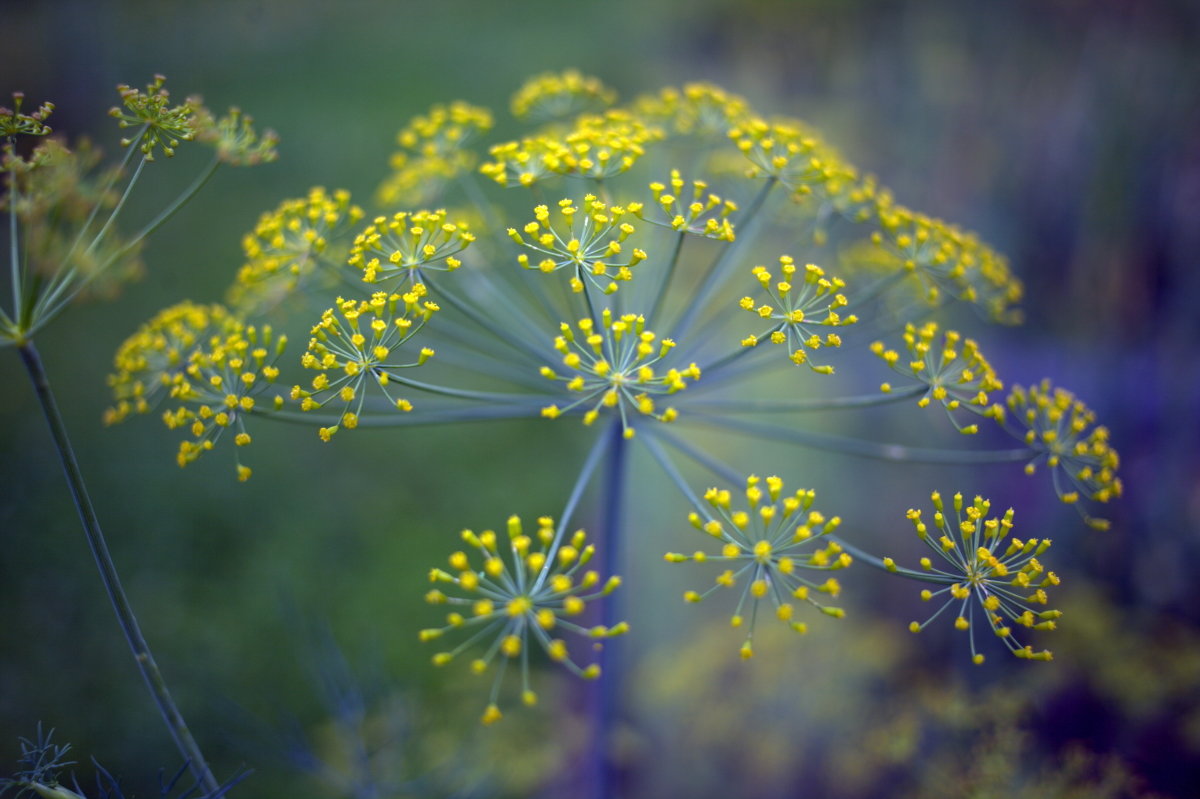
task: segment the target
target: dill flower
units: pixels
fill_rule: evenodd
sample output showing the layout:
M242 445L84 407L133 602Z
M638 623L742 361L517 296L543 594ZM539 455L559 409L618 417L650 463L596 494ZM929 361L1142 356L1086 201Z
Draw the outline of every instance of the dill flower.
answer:
M733 510L731 491L712 487L703 495L711 510L689 513L689 523L723 543L719 555L698 551L693 554L666 553L668 563L722 561L731 566L717 576L715 585L702 593L687 591L684 600L697 603L723 587L734 588L740 578L745 581L731 624L736 628L744 625L745 606L750 600L748 632L740 650L743 659L753 656L752 642L761 600L769 596L777 618L799 634L807 632L807 624L793 619L795 609L791 599L807 602L834 619L845 615L841 608L826 605L815 599L814 592L836 597L842 588L834 576L819 583L809 580L803 573L833 571L849 566L853 558L834 540L821 540L835 531L842 521L837 516L829 518L812 508L816 492L802 488L786 496L782 479L771 475L764 480L751 474L746 481L746 510Z
M940 347L934 346L938 331L937 323L930 321L919 327L907 322L903 338L911 360L903 363L898 352L885 347L881 341L872 342L870 350L882 359L896 372L924 384L929 389L918 399L918 405L925 408L932 400L941 403L951 421L960 432L970 434L978 432L978 424L961 425L953 411L965 408L977 414L994 416L999 410L991 407L988 393L1000 390L1003 385L972 339L963 339L957 331L945 330ZM889 394L893 389L890 383L882 383L881 390Z
M528 187L557 173L566 154L565 145L555 137L544 135L495 144L489 148L490 161L481 164L479 172L505 187L523 186Z
M363 282L370 283L398 279L399 284L420 284L424 280L423 271L454 271L462 265L456 256L476 240L466 222L448 222L446 210L399 212L390 217L378 217L354 239L348 264L363 271Z
M666 215L666 221L647 220L655 224L694 235L729 242L735 239L734 229L728 217L739 209L736 203L708 192L708 182L701 180L692 181L691 199L687 200L682 195L686 185L678 170L671 170L669 185L656 181L649 185L655 202ZM641 207L638 203L638 217L645 219L641 212Z
M259 398L275 383L280 371L275 364L286 347L286 336L275 336L270 326L247 325L220 305L204 306L185 302L164 310L123 343L113 364L116 370L109 380L116 404L106 412L106 423L121 422L130 412L146 412L161 401L172 400L180 404L163 412L163 420L169 429L186 428L193 438L180 442L176 461L182 468L213 448L228 429L239 449L251 443L244 419L255 410ZM249 479L251 471L235 452L235 466L240 480ZM276 393L271 405L277 409L283 405L283 397Z
M835 195L844 183L853 180L858 176L853 170L843 166L837 156L819 138L805 130L799 123L781 121L770 123L758 118L749 118L729 130L728 136L752 164L747 176L774 178L793 191L810 192L816 188L833 184L832 188L826 189Z
M551 171L566 175L603 180L627 171L643 155L648 144L663 138L664 134L660 128L648 124L637 116L623 109L610 109L601 114L583 115L576 120L575 127L562 137L562 148L556 159L548 165Z
M514 117L521 120L542 121L558 119L609 106L616 100L616 93L594 77L584 75L573 68L560 73L548 72L535 76L527 81L514 95L511 101L511 111Z
M935 555L921 558L921 571L901 569L888 557L882 562L889 571L941 586L938 590L922 590L921 597L925 602L945 596L945 601L924 623L912 622L909 629L915 633L921 631L949 608L957 606L956 629L969 632L971 658L976 665L984 662L984 655L976 651L975 628L975 606L979 607L991 630L1016 657L1034 660L1049 660L1053 657L1047 649L1036 653L1029 645L1022 646L1013 633L1013 625L1039 630L1054 630L1061 611L1046 608L1048 601L1045 589L1060 583L1056 573L1047 570L1038 559L1051 545L1050 539L1009 539L1014 512L1010 507L1001 518L987 518L991 502L977 496L971 504L965 505L961 492L953 496L955 521L948 520L941 494L935 491L931 496L935 509L932 531L924 521L920 510L910 509L907 513L919 537Z
M449 557L450 571L436 567L429 572L432 583L454 585L462 595L449 595L438 587L426 594L426 600L434 605L449 604L463 610L447 614L445 627L421 630L420 641L436 640L463 627L473 633L453 649L435 654L432 662L441 667L480 641L491 640L482 656L471 662L472 671L483 675L497 661L489 702L481 720L485 725L500 720L499 692L509 660L519 660L522 701L530 706L538 701L529 679L530 650L538 647L551 659L586 680L600 677L599 665L580 666L559 631L571 633L598 647L604 639L625 633L629 624L585 627L573 620L583 614L588 604L613 592L621 583L615 575L604 581L596 571L584 569L596 552L581 529L568 539L556 531L551 517L539 517L533 537L524 533L520 518L514 515L507 520L508 547L502 544L493 530L462 531L462 539L476 554L458 551Z
M472 138L492 127L493 119L488 109L457 101L448 105L436 104L424 115L415 116L397 135L397 142L401 149L393 154L390 161L391 173L378 188L377 197L381 205L393 207L397 205L421 205L434 199L448 181L471 169L476 163L476 154L464 148Z
M680 89L668 86L657 94L641 97L635 104L635 109L646 118L665 125L676 134L715 137L723 137L751 112L747 100L709 83L688 83Z
M169 91L164 88L165 76L156 75L143 92L122 83L116 88L129 114L116 107L111 108L108 114L116 119L121 128L144 126L144 131L141 135L139 148L147 161L154 161L154 148L158 148L168 157L172 157L179 142L192 140L196 136L195 119L195 107L189 102L171 108ZM121 139L122 146L130 146L136 139Z
M195 111L193 121L196 140L214 147L220 160L225 163L236 166L250 166L274 161L277 157L278 135L270 129L260 134L255 130L253 117L232 106L224 117L217 118L204 106L199 98L188 98Z
M1006 401L1007 413L999 413L1003 426L1033 450L1037 456L1025 466L1026 474L1034 474L1037 466L1044 463L1051 472L1055 492L1063 502L1075 506L1089 525L1098 529L1108 529L1108 520L1088 516L1080 500L1105 503L1122 495L1123 485L1116 473L1119 463L1119 455L1109 442L1109 430L1095 423L1095 414L1071 392L1051 385L1048 379L1040 384L1026 387L1014 386Z
M544 256L534 264L525 252L518 256L518 263L524 268L549 273L565 268L571 271L569 285L574 293L584 292L584 278L606 294L617 291L619 282L632 280L631 268L646 259L646 253L636 247L624 258L622 244L636 229L625 217L641 210L640 203L628 207L610 206L590 193L582 200L583 211L570 197L559 200L554 218L546 205L539 205L534 208L535 220L527 223L519 233L515 228L508 228L507 233L514 242Z
M330 243L348 234L350 227L362 218L363 210L352 203L350 192L340 189L329 193L322 187L313 187L305 197L285 200L273 211L263 214L253 230L243 237L242 246L247 260L239 270L235 281L228 294L229 303L247 312L261 312L274 307L293 292L319 279L321 273L331 274L342 265L346 256L345 248L330 250Z
M12 92L13 108L0 106L0 137L10 138L20 135L45 136L51 132L51 128L45 124L45 119L49 117L55 107L53 103L45 102L34 112L27 114L21 112L21 108L24 102L24 94L20 92Z
M598 320L583 317L575 327L564 322L554 343L555 349L563 355L562 366L568 370L567 375L561 375L552 367L544 366L541 373L548 379L565 382L566 390L580 396L565 406L551 405L542 409L542 415L552 419L582 407L584 425L592 425L603 409L610 409L619 416L626 438L634 436L629 416L633 412L665 422L676 420L678 413L672 406L659 410L653 396L673 394L686 388L688 379L699 380L701 370L694 362L682 370L671 368L662 373L653 367L676 346L672 339L658 339L655 333L645 329L644 317L634 314L624 314L617 318L607 307Z
M421 348L414 362L393 361L394 354L415 335L438 309L437 304L425 299L426 291L424 284L416 284L403 295L379 291L364 301L338 299L335 308L327 309L312 330L313 336L301 360L302 367L319 371L308 391L297 385L292 388L291 399L300 400L302 411L316 410L335 400L344 403L339 425L321 427L317 434L326 441L342 427L349 429L357 427L370 381L376 385L395 409L408 412L413 406L407 399L393 396L388 386L398 376L391 371L423 365L435 352L429 348Z
M745 347L753 347L764 341L787 345L790 359L796 364L807 364L815 373L833 374L832 365L818 365L811 362L808 352L824 346L840 347L842 338L832 331L823 336L814 327L840 327L858 322L855 315L841 316L836 310L849 304L846 296L838 291L846 285L840 278L826 278L823 269L813 264L806 265L802 280L795 279L797 268L791 255L782 255L780 259L780 280L773 283L773 275L763 266L755 266L751 271L774 304L765 303L757 305L752 297L746 296L739 301L739 307L765 320L770 320L770 327L762 333L744 338L741 343Z

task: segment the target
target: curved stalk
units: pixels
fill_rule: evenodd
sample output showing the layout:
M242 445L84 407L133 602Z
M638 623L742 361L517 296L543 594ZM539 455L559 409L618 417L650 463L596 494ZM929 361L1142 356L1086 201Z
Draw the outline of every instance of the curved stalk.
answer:
M826 398L771 402L766 401L706 399L693 400L688 403L688 408L697 408L710 412L743 413L776 413L822 411L878 406L894 403L921 396L928 391L928 386L918 385L886 393L878 392L873 394Z
M18 348L40 403L61 461L69 488L78 511L83 529L109 599L142 676L178 749L206 794L216 796L221 789L173 699L135 617L133 610L125 593L102 531L50 387L48 377L32 341L24 341Z

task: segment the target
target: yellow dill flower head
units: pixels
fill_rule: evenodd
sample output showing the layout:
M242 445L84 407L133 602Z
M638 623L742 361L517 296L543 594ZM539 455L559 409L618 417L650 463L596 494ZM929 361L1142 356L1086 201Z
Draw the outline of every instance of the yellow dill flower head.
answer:
M176 147L180 141L189 141L195 138L195 108L190 101L178 106L171 107L169 92L164 88L165 76L155 75L144 92L123 84L118 86L117 90L128 113L116 107L110 109L109 115L117 119L119 127L144 127L144 132L140 133L140 149L147 161L154 161L154 148L158 148L168 157L173 156ZM122 146L129 146L138 138L121 140Z
M951 521L940 492L932 493L935 512L930 527L917 509L906 512L920 537L931 550L931 557L922 559L921 572L892 566L888 571L942 587L937 590L923 590L921 596L925 602L944 597L944 601L924 623L912 622L908 629L918 633L949 608L955 615L955 629L969 632L971 658L977 665L985 659L976 647L977 610L989 629L1017 657L1034 660L1051 660L1050 651L1034 652L1030 646L1020 644L1013 632L1014 625L1039 630L1053 630L1062 612L1047 608L1046 588L1060 584L1059 578L1038 560L1051 544L1050 539L1030 539L1023 541L1011 536L1014 512L1010 507L1002 517L988 518L991 502L978 496L968 505L961 494L955 494L952 503L955 518Z
M49 117L55 107L53 103L45 102L34 112L27 114L21 112L21 108L24 102L24 93L15 91L12 95L13 101L13 108L0 106L0 137L8 138L20 135L45 136L51 132L51 128L45 124L45 119Z
M852 186L858 178L856 170L841 161L840 156L800 122L791 120L768 122L760 118L750 117L728 131L728 136L752 164L747 173L750 178L767 177L775 179L794 192L803 195L819 192L823 195L837 195Z
M1020 317L1015 305L1022 297L1023 285L1009 270L1006 259L979 241L976 237L942 221L891 203L890 196L880 194L877 198L876 219L880 229L872 237L872 241L895 257L904 269L917 277L929 302L936 305L943 293L984 308L997 322L1017 322Z
M492 127L492 114L486 109L459 101L446 105L434 105L426 115L416 116L396 137L401 149L395 152L390 161L391 173L378 188L377 197L381 205L393 207L397 205L418 206L436 200L447 182L473 167L477 159L475 153L465 148L471 140Z
M513 116L519 119L537 122L559 119L589 111L596 111L610 106L616 99L616 93L597 78L585 75L574 69L569 69L560 73L552 72L543 73L528 80L514 95L511 101L511 109Z
M647 220L654 224L692 235L728 242L735 240L734 229L728 217L738 210L737 204L707 191L708 183L702 180L692 181L689 196L685 196L686 184L678 170L671 170L668 182L655 181L649 185L653 196L653 202L662 212L665 218Z
M577 119L574 127L562 136L563 147L554 160L546 162L548 169L559 174L603 180L627 171L645 152L648 145L663 138L665 134L661 128L649 124L631 112L621 109L610 109L601 114L584 114Z
M260 313L273 308L299 288L332 283L344 260L346 248L336 244L363 215L362 209L352 203L350 192L338 189L330 193L321 187L313 187L304 198L284 200L275 210L262 215L254 229L243 237L242 244L246 259L228 293L227 301L245 313Z
M413 212L399 212L389 217L378 217L354 240L348 264L363 271L363 282L371 283L395 280L401 285L423 283L423 271L455 271L462 263L456 256L476 240L465 221L449 221L445 210L430 211L422 210Z
M854 314L843 315L838 311L849 304L841 290L846 285L840 278L826 276L824 270L813 264L806 265L801 274L792 257L784 254L779 260L779 274L773 274L764 266L754 266L751 272L771 302L757 303L752 296L744 296L739 301L739 307L765 321L768 326L764 331L742 340L743 346L752 347L765 341L786 345L791 360L798 365L806 365L816 373L832 374L833 366L814 364L809 353L823 347L840 347L841 337L833 332L820 333L818 329L846 326L858 321Z
M234 106L224 117L217 118L204 106L199 97L188 99L194 110L193 124L197 141L214 147L221 161L232 166L248 166L274 161L277 157L278 134L271 130L266 130L261 135L254 129L253 118Z
M989 393L1000 390L1003 385L972 339L963 339L957 331L947 330L938 341L938 323L930 321L918 328L911 323L906 324L903 340L908 353L906 358L877 340L869 348L896 372L927 386L928 390L919 397L918 404L925 408L932 400L941 404L954 425L960 432L971 434L978 432L978 424L961 424L954 412L965 409L979 415L993 415ZM893 390L890 384L885 384L889 392Z
M667 87L657 94L640 97L634 104L635 110L646 119L660 124L676 134L714 138L726 136L729 130L752 115L747 100L709 83L688 83L681 88Z
M564 322L554 343L555 349L563 356L559 368L543 367L542 374L547 378L564 384L571 400L562 406L552 405L543 409L542 415L552 419L569 412L582 412L583 423L590 426L604 412L619 415L626 437L632 437L634 430L629 417L635 413L669 423L678 417L673 407L660 408L654 397L673 394L686 388L689 380L698 380L701 372L695 362L682 369L656 367L676 346L671 339L659 339L652 331L646 330L644 317L634 314L624 314L618 317L606 307L598 319L583 318L574 326Z
M1095 414L1070 391L1052 386L1048 379L1037 385L1013 387L1006 401L1006 412L997 413L1006 429L1038 454L1025 468L1030 475L1043 463L1049 468L1056 493L1062 501L1075 506L1091 526L1101 529L1108 528L1108 521L1089 516L1085 509L1086 501L1105 503L1120 496L1123 490L1122 481L1117 475L1119 456L1110 443L1107 427L1095 425Z
M230 431L239 449L251 442L244 420L254 412L281 406L284 400L278 393L265 409L260 404L264 394L272 390L280 370L274 365L286 347L286 336L275 336L270 326L247 325L219 305L203 306L185 302L161 312L122 344L114 361L115 372L108 378L116 404L106 412L106 423L117 423L133 412L144 413L163 401L179 403L163 412L164 423L171 429L186 429L192 436L180 443L176 461L182 467L197 459ZM234 455L239 479L246 480L251 472Z
M557 174L567 154L566 146L557 136L539 135L519 140L499 143L489 147L490 160L481 165L478 171L504 187L531 186Z
M687 591L685 600L697 603L721 588L743 586L731 623L736 627L743 626L749 614L747 634L741 650L744 657L749 657L760 603L768 597L778 619L797 632L806 633L807 625L794 619L795 601L805 602L830 617L842 618L843 609L824 604L817 595L838 596L841 588L835 577L817 578L818 573L835 571L849 566L853 558L835 541L828 538L840 525L840 517L828 517L812 508L816 492L804 489L786 494L783 481L774 475L763 479L753 475L747 478L743 503L735 510L730 491L712 487L705 492L704 499L709 506L704 514L692 513L689 517L692 526L717 540L721 549L716 553L697 552L693 555L667 553L668 562L717 562L725 569L716 577L716 584L704 592Z
M420 641L436 640L461 628L474 632L455 648L433 655L435 665L447 665L481 639L491 640L483 655L471 663L473 672L483 674L498 660L484 724L499 720L498 698L507 662L519 661L523 699L530 704L537 701L530 684L529 652L537 649L578 676L592 680L599 676L598 665L580 666L562 635L568 633L588 642L588 648L599 647L606 638L625 633L629 625L623 622L609 627L585 627L577 623L587 604L608 595L621 584L617 576L603 580L597 572L586 568L595 552L582 529L567 537L564 530L556 530L551 517L539 517L536 531L526 532L519 516L508 518L505 537L488 529L478 534L465 529L460 536L469 549L451 554L447 569L435 568L430 571L431 582L448 587L427 593L429 603L455 606L444 627L421 630Z
M334 308L327 309L312 330L312 337L301 360L302 366L318 372L307 389L297 385L292 388L292 399L300 401L302 411L314 411L336 401L343 405L339 423L319 429L319 436L326 441L340 429L357 427L369 389L373 384L385 396L390 409L407 412L413 407L408 400L395 394L393 381L402 382L396 370L421 366L434 354L432 349L424 348L415 353L405 350L405 345L419 331L439 307L427 299L425 285L417 283L403 294L376 292L367 300L358 301L339 298Z
M580 204L569 198L560 199L553 210L542 204L534 209L535 218L520 229L508 228L508 235L515 242L534 254L520 254L517 262L524 268L548 273L566 269L570 272L569 284L574 293L583 293L585 279L606 294L617 291L620 282L632 280L632 268L646 259L646 252L624 243L636 229L630 220L638 206L611 206L589 193Z

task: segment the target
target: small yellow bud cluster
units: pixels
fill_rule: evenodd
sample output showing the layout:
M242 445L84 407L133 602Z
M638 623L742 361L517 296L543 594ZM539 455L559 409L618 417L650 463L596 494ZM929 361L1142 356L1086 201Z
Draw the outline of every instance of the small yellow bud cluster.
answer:
M1003 385L972 339L963 339L957 331L945 330L939 347L935 345L939 328L936 322L929 321L919 328L908 322L903 337L910 360L902 360L897 350L887 349L881 341L872 342L870 349L896 372L926 385L928 389L917 402L923 408L935 400L942 405L954 426L963 434L978 433L978 424L961 424L954 412L964 408L976 414L996 418L1002 413L1002 408L990 405L989 392L999 391ZM880 387L887 394L894 389L889 382Z
M300 401L303 411L316 410L335 400L344 404L338 424L320 428L318 434L326 442L341 428L353 429L358 426L370 381L379 388L392 408L407 412L413 408L407 399L394 397L388 386L396 377L391 370L415 367L424 364L434 353L432 349L422 348L413 360L398 362L395 357L397 351L413 337L439 308L435 303L425 299L426 291L424 284L416 283L404 294L377 292L368 300L357 301L338 298L336 307L325 310L321 319L312 329L312 337L300 363L303 367L320 371L312 381L310 390L294 385L291 398Z
M435 104L426 115L416 116L396 137L401 149L392 155L390 162L392 173L378 188L377 197L382 206L420 205L435 199L443 184L475 166L476 154L463 148L476 134L491 129L493 122L491 113L486 109L458 101L447 105Z
M535 122L554 120L608 107L616 100L616 93L595 77L584 75L576 70L570 69L560 73L549 72L535 76L527 81L514 95L511 101L511 110L514 117Z
M750 178L766 177L778 180L800 200L813 196L823 201L832 202L843 194L855 190L859 182L857 171L843 161L839 155L801 122L794 120L779 120L772 122L750 116L728 131L728 136L752 164L747 174Z
M271 130L266 130L260 135L254 128L254 119L237 108L231 108L228 114L218 119L206 107L200 106L195 109L194 125L197 141L214 147L221 162L235 166L251 166L274 161L277 157L278 134Z
M753 347L765 341L786 345L793 363L808 365L815 373L833 374L833 366L813 364L808 353L823 346L838 347L841 343L841 337L832 332L820 335L813 328L846 326L858 322L856 315L841 316L837 311L849 304L846 296L839 291L846 285L838 278L827 278L821 268L812 264L805 266L803 278L796 278L797 268L791 255L782 255L780 259L780 279L775 281L774 276L763 266L754 266L752 273L773 303L756 304L754 298L745 295L738 303L741 308L769 321L771 326L763 333L742 338L742 346Z
M683 196L686 185L678 170L672 170L668 183L656 182L650 184L654 201L666 215L665 221L648 220L655 224L678 231L721 241L732 242L736 236L728 217L739 209L736 203L707 192L708 184L701 180L693 181L690 201Z
M182 468L213 447L226 430L232 430L238 448L252 442L243 421L250 413L262 410L257 399L277 380L279 371L275 364L287 344L285 336L275 336L269 326L247 326L220 305L206 306L183 303L164 310L121 345L114 364L116 370L108 379L117 403L105 413L105 423L117 423L133 412L143 413L167 398L180 403L162 414L165 424L171 429L184 428L193 438L181 442L176 460ZM234 455L239 479L247 480L251 471ZM276 394L271 406L278 410L284 399Z
M564 269L570 270L569 284L574 293L584 292L585 279L607 295L616 291L621 283L632 279L631 269L646 258L646 253L636 247L624 252L624 242L636 229L626 218L641 211L640 203L626 206L610 206L589 193L580 204L568 198L559 201L554 216L545 204L534 207L535 219L520 229L508 228L508 235L514 242L539 254L536 263L525 252L518 256L518 263L524 268L549 273Z
M799 633L807 632L806 623L795 620L793 600L806 602L832 618L842 618L844 610L818 602L817 593L836 598L842 589L837 579L831 576L818 583L804 574L839 570L850 565L853 559L836 541L825 539L839 527L841 520L812 509L815 491L803 489L785 495L783 481L774 475L764 479L751 475L746 480L746 510L733 508L731 491L712 487L703 496L710 507L703 514L694 512L689 515L691 525L721 542L719 555L698 551L693 554L667 553L667 562L728 562L731 567L718 574L715 585L704 592L687 591L684 600L697 603L722 587L735 587L740 580L744 587L731 622L734 627L743 626L748 611L750 623L741 651L743 658L753 655L752 642L760 601L769 596L777 618Z
M322 278L330 283L344 261L346 250L330 250L330 243L348 232L349 228L362 218L363 210L352 204L349 192L340 189L330 193L321 187L313 187L306 197L286 200L273 211L263 214L254 229L243 237L242 245L246 258L229 293L230 303L247 313L259 313L274 307L301 286Z
M649 120L663 125L676 134L691 135L714 138L725 137L730 129L747 118L750 112L747 100L712 84L704 83L689 83L680 88L666 87L656 95L643 96L636 101L634 106L638 113Z
M423 282L423 271L454 271L462 265L456 256L476 240L466 223L449 221L445 210L429 211L423 210L410 213L399 212L390 217L378 217L354 239L348 264L363 271L363 282L371 283L397 279L400 285Z
M671 395L686 388L688 380L699 380L700 370L694 362L683 370L672 368L662 372L653 367L675 347L672 339L658 340L654 333L645 329L644 317L634 314L625 314L616 319L610 309L604 309L598 322L590 318L581 319L575 327L564 322L553 346L563 355L562 364L568 371L568 376L560 375L553 367L543 367L542 374L549 379L564 382L567 391L580 396L565 406L551 405L542 410L543 417L554 418L582 406L592 406L583 413L583 423L590 426L606 408L620 415L625 436L629 438L635 434L628 415L630 411L666 422L674 421L678 415L674 408L659 409L651 395Z
M462 627L474 632L454 649L433 655L434 665L448 664L483 636L493 640L483 656L471 662L473 673L485 674L499 654L504 655L494 679L489 704L482 720L486 725L500 719L498 695L507 660L519 660L523 702L533 705L537 700L529 681L529 652L535 642L547 656L581 678L594 679L600 676L599 665L579 666L559 632L569 632L600 647L604 639L628 632L628 624L586 627L576 622L590 602L608 595L621 584L617 576L603 580L597 571L584 569L596 552L582 529L567 538L564 530L557 530L551 517L539 517L535 534L527 534L519 517L513 516L507 520L507 547L494 531L463 531L461 537L475 557L462 550L449 556L449 569L435 568L430 571L431 583L455 586L459 595L449 595L439 587L428 592L425 599L432 604L457 608L446 616L446 626L421 630L420 641L436 640Z
M37 111L27 114L20 112L25 99L23 92L13 92L13 109L0 106L0 137L7 138L19 135L44 136L51 132L51 128L45 124L45 119L49 117L55 108L54 103L44 102Z
M1109 442L1109 429L1095 424L1095 414L1070 391L1054 387L1047 381L1025 388L1015 385L1006 400L1007 410L999 414L1006 429L1039 454L1026 468L1027 473L1033 474L1040 463L1045 463L1051 472L1056 493L1063 502L1074 505L1093 528L1107 529L1108 521L1088 515L1081 500L1105 503L1122 495L1123 485L1116 473L1119 465L1119 455Z
M192 102L186 101L182 105L171 107L169 92L164 88L165 76L156 75L144 92L123 84L118 86L117 90L128 113L116 107L110 109L109 115L117 120L121 128L146 126L141 134L139 148L147 161L153 161L155 147L159 148L168 157L172 157L179 142L192 140L195 136L194 118L195 108ZM133 143L134 139L123 139L120 144L127 147Z
M880 229L872 235L872 242L894 257L902 268L919 279L930 304L938 304L943 293L983 307L996 321L1011 322L1020 321L1015 305L1022 297L1023 285L1009 270L1006 260L972 235L942 221L892 203L889 194L877 195L876 219Z
M921 510L911 509L906 513L919 536L936 556L937 566L932 558L921 558L922 571L917 572L892 566L889 571L943 586L938 591L922 590L921 597L924 602L945 595L945 602L923 623L913 621L908 628L918 633L951 606L957 606L954 628L970 632L970 650L973 663L982 663L985 657L976 650L973 620L977 605L994 634L1001 639L1015 656L1035 660L1051 660L1050 651L1035 652L1028 646L1021 645L1012 633L1012 624L1038 630L1054 630L1062 612L1046 608L1048 598L1045 589L1059 584L1060 580L1054 572L1046 570L1038 558L1052 545L1050 540L1009 538L1013 525L1014 510L1010 509L1000 518L987 518L991 502L978 496L968 505L959 492L952 499L954 520L949 519L942 495L936 491L931 495L935 510L932 529L923 521Z

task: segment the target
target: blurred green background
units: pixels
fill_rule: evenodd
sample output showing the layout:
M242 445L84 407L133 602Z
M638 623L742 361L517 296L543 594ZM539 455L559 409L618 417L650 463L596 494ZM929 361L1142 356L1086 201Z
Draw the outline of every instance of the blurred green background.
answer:
M362 728L385 768L418 795L560 795L570 784L570 749L583 735L578 720L532 714L493 736L476 725L482 690L455 673L434 673L414 634L433 619L420 600L428 567L445 556L457 529L560 510L564 465L580 460L586 439L533 422L395 431L322 445L315 436L262 424L255 430L253 481L236 485L226 457L209 457L181 472L173 466L174 439L151 417L104 429L105 379L115 347L141 322L176 300L217 301L241 262L240 238L265 210L316 185L347 188L365 202L384 174L396 130L434 102L462 99L494 109L503 132L509 95L532 73L571 66L599 77L624 97L702 79L747 97L758 110L802 117L909 206L975 230L1008 257L1028 286L1025 327L987 331L987 354L1008 383L1053 377L1089 402L1122 454L1126 490L1109 533L1089 533L1043 484L1017 474L1002 486L1023 530L1053 535L1064 618L1051 666L993 659L974 669L951 641L906 639L915 590L860 574L846 578L852 618L800 639L763 643L754 663L735 662L733 633L678 601L677 578L660 570L661 540L629 553L641 587L626 599L650 632L632 635L622 767L628 796L996 796L1187 796L1200 781L1200 437L1200 313L1200 14L1195 3L1046 0L1007 3L725 0L491 3L323 2L307 0L196 2L0 2L0 89L56 102L53 127L116 150L113 86L164 73L177 96L199 93L216 109L236 103L283 137L278 162L251 170L226 170L145 248L148 275L114 302L75 307L38 340L130 596L179 702L220 775L255 769L238 796L372 796L317 767L312 755L347 764L336 719ZM39 720L119 776L129 795L154 795L157 770L179 765L128 656L91 565L41 418L14 352L0 351L0 608L0 771L7 772ZM802 461L832 484L829 507L854 496L859 477L887 488L858 512L864 530L897 529L897 510L919 501L947 470L878 471L846 458ZM143 220L185 184L204 157L184 150L135 196L128 219ZM675 505L654 509L654 523L678 525Z

